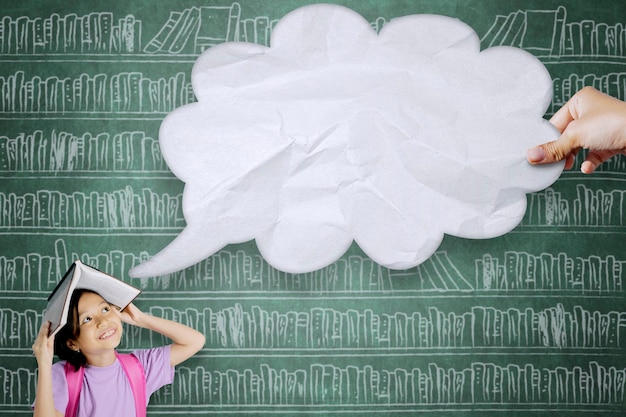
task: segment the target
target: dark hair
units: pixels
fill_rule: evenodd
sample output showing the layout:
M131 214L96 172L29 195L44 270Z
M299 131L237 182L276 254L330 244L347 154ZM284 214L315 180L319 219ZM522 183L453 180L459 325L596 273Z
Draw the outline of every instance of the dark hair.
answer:
M73 294L70 300L67 322L55 336L54 347L54 352L60 359L65 360L75 367L76 371L87 364L87 359L82 353L71 349L66 343L70 340L76 340L80 334L80 324L78 318L78 304L82 295L86 293L98 294L94 291L83 289L78 289Z

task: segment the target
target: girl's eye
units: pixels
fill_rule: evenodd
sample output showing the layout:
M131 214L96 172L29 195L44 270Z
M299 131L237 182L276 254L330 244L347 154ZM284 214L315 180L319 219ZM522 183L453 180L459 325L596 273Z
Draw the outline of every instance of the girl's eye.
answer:
M85 324L90 322L92 318L90 317L86 317L82 320L82 324Z
M102 313L108 313L110 311L110 307L106 306L108 307L104 307L102 310Z

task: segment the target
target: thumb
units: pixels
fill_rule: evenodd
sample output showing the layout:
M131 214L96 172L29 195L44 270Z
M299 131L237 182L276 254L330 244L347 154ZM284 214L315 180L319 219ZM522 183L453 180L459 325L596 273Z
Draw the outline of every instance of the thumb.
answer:
M532 164L545 164L557 162L576 154L580 147L575 146L572 141L567 139L566 135L562 135L559 139L542 144L527 150L527 159Z

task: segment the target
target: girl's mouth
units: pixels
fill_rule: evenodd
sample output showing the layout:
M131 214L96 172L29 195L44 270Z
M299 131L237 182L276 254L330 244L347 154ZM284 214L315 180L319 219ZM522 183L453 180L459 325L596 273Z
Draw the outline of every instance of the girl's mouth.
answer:
M100 340L105 339L111 336L115 333L115 329L110 329L103 333L99 338Z

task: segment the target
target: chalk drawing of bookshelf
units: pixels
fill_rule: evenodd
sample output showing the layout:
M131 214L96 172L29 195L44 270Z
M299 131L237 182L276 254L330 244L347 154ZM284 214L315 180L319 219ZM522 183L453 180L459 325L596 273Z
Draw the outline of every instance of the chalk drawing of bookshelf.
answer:
M232 6L220 7L194 7L178 11L172 11L167 20L156 35L147 43L143 51L150 54L156 53L175 54L186 53L199 54L210 47L220 43L231 41L246 41L254 39L255 43L263 43L267 36L269 29L269 18L259 18L241 21L241 12L239 3L232 3Z
M567 77L553 77L553 98L551 110L553 112L557 110L576 92L586 86L591 86L605 93L621 100L626 100L626 72L612 72L602 75L588 74L582 75L572 74Z
M24 230L61 229L124 230L128 231L145 228L169 229L178 232L185 224L182 209L182 194L174 195L159 193L145 187L136 192L130 185L123 188L109 192L90 191L90 192L76 191L70 194L54 190L40 189L35 192L21 194L0 192L0 206L2 210L0 217L0 229Z
M144 46L143 42L142 21L131 14L120 17L108 12L94 12L80 16L74 13L60 15L55 13L47 17L36 17L22 16L14 18L5 15L0 22L0 55L34 55L41 54L123 56L146 54L197 54L214 45L229 41L245 41L259 43L267 43L272 25L268 17L261 16L248 19L241 19L240 5L236 2L229 6L222 7L210 6L193 7L177 11L171 11L169 17L154 37Z
M94 12L82 16L72 13L61 16L55 13L46 18L22 16L15 18L4 16L0 22L0 54L13 55L58 53L63 54L131 54L141 51L142 22L131 15L116 17L110 12Z
M466 405L515 405L523 409L549 411L550 407L561 406L559 410L577 409L581 406L592 406L595 411L612 410L611 406L623 405L626 369L591 361L582 366L543 368L533 364L498 364L487 362L474 362L465 367L451 367L430 361L419 367L386 369L368 365L340 366L323 363L314 363L305 368L286 369L262 363L253 368L237 369L222 369L182 366L177 368L174 384L178 389L161 389L151 397L151 409L161 410L174 409L174 404L202 404L204 409L233 406L258 409L271 409L282 406L291 406L308 411L323 410L331 404L334 410L347 410L360 406L396 406L435 409ZM34 399L36 380L35 370L25 368L10 369L6 364L0 367L4 389L0 401L2 405L30 404Z
M335 308L316 307L294 311L275 311L256 305L245 307L238 304L220 309L206 308L200 312L192 312L192 318L185 320L192 323L197 320L207 338L206 348L218 351L266 349L328 350L371 351L391 352L395 350L436 350L485 348L527 351L528 347L552 349L574 348L595 349L619 349L626 346L626 312L618 311L603 312L589 311L579 304L568 310L561 304L542 309L527 307L502 309L474 305L467 311L459 312L445 311L437 307L419 308L414 311L378 312L371 309L353 309L339 310Z
M574 291L582 293L623 293L626 280L626 260L620 260L611 255L604 257L593 255L586 257L572 257L565 253L552 254L546 253L535 255L526 252L506 251L501 259L486 253L481 259L476 259L476 288L480 291Z
M80 16L72 13L64 15L54 14L47 17L3 17L0 23L0 54L36 54L40 53L79 54L198 54L216 44L232 41L240 41L268 45L271 31L277 20L266 16L241 17L241 4L234 2L229 6L196 6L180 10L172 10L156 34L143 46L142 21L132 15L116 16L108 12L95 12ZM491 26L481 39L482 48L504 45L522 48L542 58L567 57L626 57L626 28L620 23L614 25L588 20L577 22L567 22L567 9L561 6L554 10L518 10L507 15L498 15ZM380 17L370 23L375 30L380 30L388 19ZM551 36L546 36L546 27L552 27Z
M390 294L394 292L394 281L400 278L411 283L412 291L420 293L470 292L474 288L458 271L445 251L437 252L427 261L410 271L410 276L404 271L394 271L380 266L367 257L359 255L349 255L322 269L308 273L295 274L274 270L260 255L234 248L227 248L187 269L163 276L142 279L134 278L129 282L147 292L179 291L242 292L287 293L292 292L318 294L339 293L362 294ZM50 254L30 253L23 256L11 257L0 255L0 291L22 291L47 293L52 290L72 262L76 259L118 277L124 277L129 269L148 259L150 254L145 251L130 253L119 250L95 254L75 253L68 251L65 240L57 238Z
M569 57L577 57L585 59L603 57L626 58L626 29L622 23L610 25L592 20L585 20L578 22L568 22L566 8L561 6L554 10L519 10L506 15L499 15L485 35L481 39L481 47L485 48L504 45L522 48L542 58ZM546 37L545 27L553 27L551 36Z
M75 78L56 76L43 78L38 75L28 75L22 70L18 70L14 74L0 77L0 113L34 113L38 114L93 113L162 113L169 112L180 106L196 101L190 84L185 73L179 72L173 76L154 79L148 78L140 72L126 72L114 74L90 74L84 73Z
M56 174L63 173L120 173L125 172L148 173L170 173L160 151L158 141L141 131L126 131L114 134L107 132L88 132L78 135L64 131L50 131L37 130L30 132L21 132L14 137L0 136L0 172L28 172Z
M626 312L613 310L608 312L590 311L579 304L567 309L561 303L541 309L528 307L502 309L483 306L473 306L462 312L445 311L434 306L413 311L382 312L367 308L342 310L332 307L305 307L276 310L257 304L245 307L236 303L225 307L188 308L160 307L151 306L146 311L155 316L171 319L199 330L208 337L204 348L214 353L235 351L255 355L257 351L302 352L308 351L336 353L341 352L372 354L386 354L396 352L473 351L477 348L526 353L530 347L553 351L576 349L591 353L595 351L606 353L610 349L620 351L626 347ZM0 350L29 349L41 325L41 314L31 309L23 311L0 307ZM154 333L136 328L128 328L123 336L122 345L126 350L169 343L166 338ZM171 294L172 298L184 304L189 298L184 294Z
M430 362L419 367L409 368L379 369L368 365L344 367L321 363L315 363L304 369L292 369L276 368L263 363L254 369L207 370L201 367L188 368L177 375L182 386L193 387L203 380L199 390L181 390L177 393L159 391L154 401L155 405L172 403L190 404L196 401L213 406L230 405L253 405L257 407L283 405L307 405L313 409L326 404L353 406L364 405L447 406L469 404L516 404L531 403L526 406L536 410L539 405L621 405L624 399L624 385L626 369L604 366L596 362L589 362L587 366L540 368L533 364L500 364L476 362L467 367L451 368ZM186 397L178 396L181 392L186 393Z
M575 193L572 197L565 197L562 192L556 191L551 187L539 192L528 195L528 202L527 213L521 223L522 226L573 226L581 228L592 227L596 228L604 226L611 227L626 227L626 198L626 191L620 188L607 190L603 189L594 189L582 184L576 184Z

